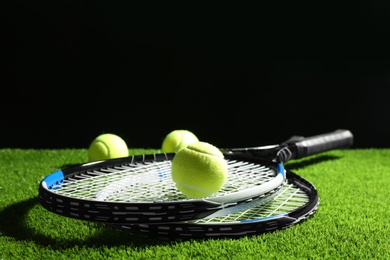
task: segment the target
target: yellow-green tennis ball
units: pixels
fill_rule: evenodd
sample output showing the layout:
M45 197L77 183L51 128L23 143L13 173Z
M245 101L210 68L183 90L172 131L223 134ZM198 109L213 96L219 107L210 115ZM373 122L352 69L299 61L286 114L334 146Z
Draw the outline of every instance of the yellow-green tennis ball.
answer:
M88 158L90 162L93 161L105 160L115 158L123 157L127 157L129 154L128 148L126 142L122 138L114 134L106 133L100 135L93 140L90 145L88 151Z
M195 134L190 131L186 130L175 130L166 135L166 136L163 141L162 145L161 150L163 153L167 153L176 152L190 144L196 142L200 141L199 140Z
M211 196L214 193L219 192L225 183L226 183L228 174L227 163L222 152L217 147L205 142L195 142L180 150L176 153L171 165L172 169L172 178L175 183L177 188L184 194L191 198L198 198Z

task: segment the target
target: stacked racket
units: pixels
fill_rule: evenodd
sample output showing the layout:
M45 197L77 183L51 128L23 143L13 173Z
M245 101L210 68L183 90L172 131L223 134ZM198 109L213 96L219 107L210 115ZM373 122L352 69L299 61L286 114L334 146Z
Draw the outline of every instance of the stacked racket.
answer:
M42 180L39 186L39 202L45 209L62 216L88 221L99 222L117 230L177 240L204 238L236 238L284 229L303 221L315 213L320 203L316 187L309 181L285 168L283 163L330 150L350 147L353 142L353 136L349 130L336 130L336 131L307 138L295 136L280 144L257 147L226 149L223 152L228 164L228 181L220 191L209 197L193 199L187 197L177 190L171 178L171 162L176 154L168 153L139 155L83 164L56 171Z

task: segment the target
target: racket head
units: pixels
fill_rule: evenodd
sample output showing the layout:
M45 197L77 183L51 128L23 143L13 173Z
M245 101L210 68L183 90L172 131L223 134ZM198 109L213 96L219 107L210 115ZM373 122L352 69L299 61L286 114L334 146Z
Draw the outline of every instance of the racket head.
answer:
M228 164L228 180L221 190L209 197L194 199L188 198L177 189L171 177L171 162L176 153L163 153L159 154L138 155L84 164L64 169L51 174L41 181L39 188L39 200L42 206L48 210L57 214L73 218L92 221L114 223L157 223L185 221L203 218L224 208L236 206L254 200L261 199L277 191L282 187L286 177L283 165L267 160L237 155L233 153L224 154Z
M137 234L171 240L207 239L208 238L238 238L266 233L284 229L298 224L306 220L316 212L320 203L320 199L316 187L310 182L304 178L292 172L287 170L287 181L282 190L278 195L267 201L251 208L225 216L219 216L215 218L209 217L202 219L190 221L172 223L152 224L127 224L123 225L111 223L105 224L109 227L124 232L129 232Z

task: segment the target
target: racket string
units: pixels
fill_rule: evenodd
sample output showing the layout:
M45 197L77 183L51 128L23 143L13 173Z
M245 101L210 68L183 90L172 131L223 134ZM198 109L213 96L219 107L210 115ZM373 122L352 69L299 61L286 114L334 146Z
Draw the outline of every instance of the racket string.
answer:
M65 179L60 189L51 191L69 197L99 201L120 202L167 202L192 200L181 193L176 187L171 177L171 160L155 161L141 162L91 170L74 175ZM228 180L221 190L213 195L213 197L222 196L247 189L254 188L268 182L276 177L277 171L273 168L255 163L243 161L227 160L228 164Z
M286 212L290 212L294 209L301 206L309 200L309 199L306 194L302 192L299 188L294 189L291 185L291 184L287 186L286 191L289 191L281 194L284 196L281 196L280 204L273 209L267 217L273 215L277 215L282 214Z
M258 220L263 218L267 218L273 216L281 215L296 209L306 204L309 200L308 194L298 187L292 184L287 184L283 186L281 193L279 193L271 200L258 206L252 207L248 204L248 209L238 212L223 216L212 218L206 218L198 220L193 221L190 223L203 224L214 224L231 222L233 223L242 221L249 222L252 220Z
M225 193L227 192L254 187L270 181L270 180L275 178L276 173L275 170L270 168L263 165L256 164L240 161L229 161L228 168L229 175L228 176L228 180L223 189Z

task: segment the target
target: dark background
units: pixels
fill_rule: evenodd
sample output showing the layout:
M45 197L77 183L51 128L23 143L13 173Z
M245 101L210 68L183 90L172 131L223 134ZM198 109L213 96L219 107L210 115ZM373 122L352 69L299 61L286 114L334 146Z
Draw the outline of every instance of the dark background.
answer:
M366 50L337 34L330 38L309 32L301 34L279 30L274 22L266 24L248 6L246 10L236 10L234 6L227 10L215 9L201 14L195 10L186 7L180 12L164 12L158 7L141 9L134 6L100 2L70 1L26 2L14 1L3 7L4 29L2 55L3 70L1 77L2 101L0 105L2 113L0 124L0 148L86 148L97 135L106 132L116 133L125 139L129 147L144 148L159 148L165 135L176 128L192 130L200 139L222 147L242 147L276 143L295 135L309 136L342 128L351 130L355 137L356 148L390 147L389 101L390 61L361 55ZM349 18L332 17L347 26L354 21L358 28L365 29L380 25L389 19L383 15L382 6L369 6L367 15L355 11ZM294 28L287 18L283 27ZM311 22L317 16L312 13Z

